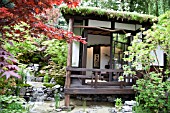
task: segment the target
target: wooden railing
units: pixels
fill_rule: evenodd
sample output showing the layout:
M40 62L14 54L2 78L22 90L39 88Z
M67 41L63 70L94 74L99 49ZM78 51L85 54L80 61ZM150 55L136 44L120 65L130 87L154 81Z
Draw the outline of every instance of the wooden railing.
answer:
M84 74L75 74L68 75L65 77L69 77L68 79L74 78L78 78L83 80L88 79L92 80L91 81L90 83L85 83L86 85L88 84L95 88L102 86L120 86L122 88L128 86L132 86L136 81L136 79L132 76L128 75L130 76L123 75L123 72L125 72L121 69L95 69L81 68L77 68L67 67L66 70L70 72L79 72ZM100 79L102 79L102 74L107 72L108 76L112 76L113 73L115 77L116 76L119 77L119 76L123 76L123 81L109 81L111 80L104 82L99 82ZM88 75L87 75L84 73L88 72L88 71L94 74ZM108 74L111 73L111 75Z

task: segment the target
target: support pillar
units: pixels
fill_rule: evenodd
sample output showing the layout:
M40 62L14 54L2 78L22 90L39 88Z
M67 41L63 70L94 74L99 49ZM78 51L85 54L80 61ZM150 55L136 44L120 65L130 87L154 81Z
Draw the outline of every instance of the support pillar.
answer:
M72 41L70 41L68 45L68 50L67 63L67 67L71 67L72 61ZM70 88L71 78L70 77L71 73L72 72L67 70L66 73L65 88ZM71 18L69 20L69 26L68 30L69 32L73 32L73 26L74 20L75 19ZM68 107L69 107L70 103L70 94L65 94L65 106Z

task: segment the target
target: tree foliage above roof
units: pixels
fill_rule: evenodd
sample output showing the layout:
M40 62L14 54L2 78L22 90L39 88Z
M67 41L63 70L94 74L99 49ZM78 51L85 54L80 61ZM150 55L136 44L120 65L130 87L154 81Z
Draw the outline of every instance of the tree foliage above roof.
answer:
M157 21L157 17L152 15L141 14L133 12L118 11L102 9L95 7L82 7L68 8L68 6L61 6L60 9L64 16L65 15L80 16L84 17L88 16L87 17L93 16L94 18L94 16L98 17L102 18L100 17L107 18L109 20L120 20L120 18L123 22L125 20L128 21L135 21L141 23L153 23Z

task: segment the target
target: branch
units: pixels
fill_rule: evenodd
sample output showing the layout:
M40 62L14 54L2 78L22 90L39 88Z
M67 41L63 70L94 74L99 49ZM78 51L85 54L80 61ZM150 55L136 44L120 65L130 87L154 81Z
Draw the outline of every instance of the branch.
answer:
M152 67L156 70L155 71L159 73L159 70L154 66ZM152 64L153 66L153 62L151 62Z
M156 52L156 50L153 50L156 57L156 59L158 63L159 69L160 67L159 62Z
M159 45L160 47L167 56L170 57L170 55L165 51L161 45Z

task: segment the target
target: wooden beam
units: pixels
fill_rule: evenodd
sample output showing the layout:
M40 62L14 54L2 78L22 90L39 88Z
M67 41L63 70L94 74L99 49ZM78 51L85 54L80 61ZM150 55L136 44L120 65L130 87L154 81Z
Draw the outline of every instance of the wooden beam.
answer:
M105 28L98 27L88 26L87 26L76 25L72 27L77 28L81 28L92 29L96 29L106 31L114 33L112 32L124 31L122 32L126 33L123 29L119 29L113 30Z
M127 88L123 88L117 87L119 88L69 88L67 89L66 87L65 92L67 94L135 94L135 92L133 88L131 87Z
M117 81L114 81L110 82L97 82L96 84L97 88L100 88L100 86L120 86L121 84L122 83ZM126 88L126 86L130 86L135 85L131 82L124 82L123 84ZM92 84L90 83L92 82L87 82L88 85Z
M116 73L123 72L123 70L121 69L95 69L81 68L77 68L67 67L66 70L71 71L87 71L100 72L112 72Z
M91 78L95 76L93 75L72 75L69 77L74 78Z
M72 61L72 41L70 41L70 43L68 45L68 50L67 63L67 67L71 67ZM70 75L71 75L71 71L67 70L66 73L66 79L65 84L65 88L70 88L70 84L71 80ZM75 19L71 18L69 20L69 26L68 30L69 32L73 32L73 26L74 20ZM69 94L65 94L65 106L68 107L70 103L70 95Z

